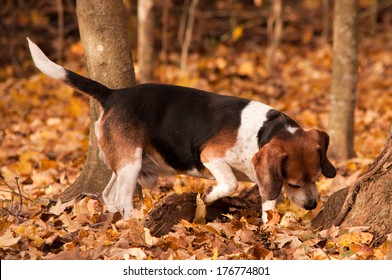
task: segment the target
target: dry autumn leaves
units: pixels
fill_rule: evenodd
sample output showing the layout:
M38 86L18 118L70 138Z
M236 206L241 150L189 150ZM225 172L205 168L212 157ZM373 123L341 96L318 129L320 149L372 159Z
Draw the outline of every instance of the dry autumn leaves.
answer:
M181 221L172 227L169 233L155 238L148 229L142 226L141 220L157 202L173 193L200 192L212 182L193 178L179 177L161 180L159 186L151 190L144 190L144 198L140 201L134 218L125 221L105 212L102 204L93 198L86 197L81 200L64 203L54 198L74 181L81 170L88 145L88 100L82 95L37 73L27 79L7 78L0 86L0 170L2 178L0 182L1 213L0 222L0 259L382 259L392 255L391 240L371 232L366 227L346 228L333 227L322 231L311 227L310 222L322 205L312 212L301 210L286 201L278 205L277 211L271 214L269 224L263 224L258 213L244 209L236 209L212 221L204 220L205 211L199 211L197 221ZM190 75L178 79L178 67L166 65L155 70L161 82L173 83L260 100L285 112L307 128L314 127L326 128L327 123L331 60L331 50L329 46L295 48L283 45L278 54L281 72L279 76L267 78L262 62L265 58L261 52L239 52L222 45L208 56L192 55L189 60ZM385 33L370 41L362 42L360 50L360 76L357 99L355 148L358 156L346 162L338 162L339 175L333 180L322 179L318 184L322 200L335 191L352 183L382 149L392 117L392 99L390 94L392 87L392 54L386 43L387 39ZM83 68L77 61L83 61L80 44L76 44L69 52L69 68Z

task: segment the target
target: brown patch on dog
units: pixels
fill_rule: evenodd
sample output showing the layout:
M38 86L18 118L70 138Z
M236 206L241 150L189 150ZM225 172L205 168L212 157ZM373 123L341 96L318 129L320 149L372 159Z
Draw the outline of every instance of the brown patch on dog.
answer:
M204 145L201 152L200 157L202 162L207 162L214 158L220 158L224 157L227 150L233 147L236 143L238 130L236 129L227 129L223 129L207 141Z
M283 149L284 143L278 139L273 139L269 143L265 145L256 153L252 159L252 163L254 167L256 175L259 188L260 195L263 201L276 199L280 194L283 182L282 168L284 159L287 157L287 153Z
M329 160L327 156L327 151L329 144L329 136L326 132L318 130L313 130L309 131L315 135L320 147L319 150L320 155L321 159L321 167L322 173L325 177L330 178L334 178L336 175L336 170L335 168Z
M133 157L137 148L141 148L143 146L144 132L143 126L135 121L130 121L126 123L120 121L113 111L109 111L102 116L99 126L99 135L102 136L98 140L98 145L103 152L110 167L115 173L126 163L132 163L135 159Z

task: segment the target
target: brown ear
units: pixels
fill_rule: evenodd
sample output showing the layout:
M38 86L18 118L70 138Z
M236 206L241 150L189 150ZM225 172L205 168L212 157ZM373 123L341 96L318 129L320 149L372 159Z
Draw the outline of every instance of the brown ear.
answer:
M283 182L282 171L283 163L287 155L283 150L281 146L273 142L270 142L262 147L259 152L255 154L252 160L253 165L257 179L257 183L259 184L259 189L260 195L263 201L276 199L280 194L282 187Z
M329 144L329 137L327 133L323 131L317 130L316 131L318 135L318 136L320 148L321 168L322 173L325 177L330 178L334 178L336 175L336 170L335 168L329 160L327 156L327 151Z

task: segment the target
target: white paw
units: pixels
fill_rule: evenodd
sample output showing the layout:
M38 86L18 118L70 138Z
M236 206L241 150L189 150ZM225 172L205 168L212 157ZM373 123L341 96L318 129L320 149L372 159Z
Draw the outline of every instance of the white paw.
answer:
M205 192L202 196L202 199L206 205L210 204L216 200L216 195L212 192L214 192L214 190L213 186L210 186Z
M132 204L127 204L126 206L122 208L124 210L119 212L121 213L123 217L124 218L130 218L132 214L133 206Z
M268 213L266 211L262 211L262 220L265 225L268 221Z

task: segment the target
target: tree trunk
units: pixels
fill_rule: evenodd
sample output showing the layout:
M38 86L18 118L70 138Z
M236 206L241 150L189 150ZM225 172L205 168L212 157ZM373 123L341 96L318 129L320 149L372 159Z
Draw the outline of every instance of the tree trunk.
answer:
M154 0L138 0L138 59L138 63L140 71L139 75L139 79L141 83L147 83L153 81L153 67L154 45L154 16L153 12Z
M392 124L391 126L387 141L383 150L379 156L365 173L357 181L353 186L341 190L333 194L328 200L324 206L324 208L312 222L313 227L329 228L333 225L345 227L362 226L369 226L372 231L376 232L380 235L384 235L392 233Z
M185 73L187 69L187 64L189 49L191 43L195 18L196 8L198 4L199 0L192 0L190 4L189 5L188 15L186 23L186 28L184 28L184 31L183 40L181 44L181 53L180 66L180 70L181 74L185 74Z
M100 82L110 88L120 88L129 87L135 85L135 78L133 66L131 50L126 27L126 19L123 4L121 0L104 1L96 0L77 0L76 5L77 14L81 38L85 52L88 71L90 79ZM89 148L86 161L83 170L77 179L60 197L64 202L85 194L100 195L110 178L111 173L99 158L97 141L94 130L94 124L100 114L100 107L97 101L91 99L90 104L90 117L91 121L90 125Z
M162 36L161 43L162 47L161 52L161 63L166 65L167 61L168 45L168 41L169 35L168 37L169 21L169 13L171 6L171 0L165 0L162 6L162 19L161 17L162 27L161 32Z
M334 1L333 44L333 64L332 75L331 98L329 125L329 131L331 139L330 148L330 156L335 159L340 160L348 159L354 155L353 143L354 127L354 116L355 94L358 75L357 27L358 13L357 0L346 0L344 1Z
M266 70L269 74L273 74L273 69L275 62L275 57L276 51L280 43L281 38L283 29L282 14L282 0L273 0L270 14L268 18L267 25L267 29L269 41L269 45L267 49L266 62Z

